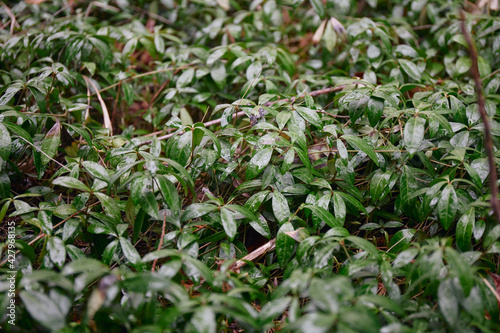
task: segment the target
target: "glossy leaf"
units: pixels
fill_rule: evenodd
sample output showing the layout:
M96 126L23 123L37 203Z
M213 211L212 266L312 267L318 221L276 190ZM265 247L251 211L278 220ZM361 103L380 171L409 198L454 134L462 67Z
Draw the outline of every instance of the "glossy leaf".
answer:
M323 208L318 206L312 205L305 205L304 208L307 208L314 212L320 219L322 221L332 228L338 227L342 227L342 223L337 220L330 212Z
M418 117L411 117L406 124L404 130L404 143L406 148L411 156L416 153L422 142L424 138L425 128L425 119Z
M287 235L286 232L290 232L294 230L293 226L289 221L280 226L276 239L276 251L278 258L279 263L282 268L289 262L293 254L294 249L296 244L295 240Z
M232 212L228 209L228 208L224 207L221 210L221 219L224 230L226 234L229 238L231 240L233 240L236 234L237 230L237 224Z
M465 251L469 249L471 244L472 233L474 228L475 220L475 208L471 208L457 221L456 236L456 240L457 244L462 251Z
M283 195L283 194L277 191L276 191L272 193L272 203L274 216L276 217L277 221L281 224L288 221L290 217L290 211L288 203L286 199Z
M263 149L259 149L248 163L246 174L246 179L249 180L253 179L261 173L269 163L272 156L273 148L269 147Z
M58 178L53 181L53 184L56 185L63 186L69 188L76 189L88 192L90 192L90 188L84 184L84 183L79 180L72 177L68 177L64 176Z
M377 166L379 166L379 161L377 156L374 151L373 147L372 147L366 142L362 139L351 135L343 135L342 138L344 139L350 144L356 147L368 155Z
M56 154L61 141L60 135L61 131L61 123L56 122L48 132L42 142L41 147L41 151L43 152L41 156L41 163L46 166L54 157Z
M437 204L437 211L439 219L445 230L448 230L455 218L456 213L458 208L458 199L456 194L455 189L452 184L448 184L448 185L444 187L441 193L439 200Z

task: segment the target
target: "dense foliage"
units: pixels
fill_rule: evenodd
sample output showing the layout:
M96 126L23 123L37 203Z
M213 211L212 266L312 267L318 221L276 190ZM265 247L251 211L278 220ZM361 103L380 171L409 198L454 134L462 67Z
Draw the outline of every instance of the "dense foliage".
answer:
M0 11L0 177L1 261L0 327L7 331L215 332L277 330L311 332L498 332L500 226L492 213L483 125L478 108L476 87L469 72L472 62L466 37L461 32L460 8L465 4L466 28L475 43L494 145L495 163L499 165L500 22L494 1L407 1L291 0L101 1L31 1L2 4ZM15 326L5 309L15 299ZM11 272L15 272L15 291L9 294Z

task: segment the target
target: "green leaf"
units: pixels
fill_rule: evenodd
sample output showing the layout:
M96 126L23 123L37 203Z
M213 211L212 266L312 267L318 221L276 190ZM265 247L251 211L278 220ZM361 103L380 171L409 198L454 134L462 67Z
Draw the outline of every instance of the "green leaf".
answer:
M438 290L438 300L439 308L445 319L452 327L455 327L457 324L459 312L459 299L457 294L456 294L452 279L444 279L440 284Z
M144 175L140 175L134 179L131 183L130 190L130 198L132 201L134 205L138 205L140 203L144 196L146 191L148 191L148 185L151 181L151 177Z
M388 189L391 178L393 174L392 171L388 171L384 172L380 169L377 169L373 175L370 184L370 190L369 192L373 202L379 202L389 193Z
M397 253L407 249L409 247L411 240L414 236L417 230L413 229L402 229L404 230L400 230L394 234L391 239L389 246L389 252L393 253Z
M98 163L90 161L83 161L82 164L86 170L91 176L95 178L100 179L108 183L109 183L110 179L108 171L101 165Z
M455 217L458 207L458 201L455 189L450 183L442 190L440 198L437 204L437 211L439 220L446 231L451 225Z
M337 35L329 21L326 23L326 27L323 34L322 39L323 40L328 51L331 52L333 51L337 42Z
M398 59L398 61L405 72L412 78L417 81L421 81L421 73L417 66L412 62L408 60L404 59Z
M290 211L288 203L286 199L283 195L283 194L278 191L276 191L272 193L272 203L274 216L276 217L277 221L281 224L288 221L290 217Z
M294 108L300 115L303 119L312 124L318 127L322 127L322 123L320 118L317 112L314 110L304 107L298 106L294 106Z
M217 206L213 205L214 204L202 203L194 203L196 204L191 204L184 212L181 217L181 221L184 222L200 217L209 213L217 209Z
M236 235L238 225L237 227L236 221L231 211L225 207L224 206L221 210L221 221L225 232L228 237L229 237L230 241L232 241Z
M123 92L123 93L126 103L130 106L132 105L135 99L135 93L133 88L131 84L124 82L121 84L121 88Z
M309 209L315 213L320 219L322 221L332 228L338 227L342 227L342 223L337 220L329 211L321 207L314 205L307 204L303 207Z
M162 175L158 175L155 179L158 184L161 193L166 201L169 208L174 212L180 211L181 208L179 195L174 185L166 176Z
M69 308L66 304L70 305L65 302L56 302L47 295L35 290L22 290L19 295L30 316L46 328L53 331L58 331L64 328L66 324L66 318Z
M164 218L160 217L158 203L156 199L156 197L152 191L145 191L144 195L140 201L141 208L149 215L153 218L158 220L162 220Z
M225 86L226 80L227 75L226 70L224 63L220 62L218 62L210 69L210 74L212 78L215 82L219 88L223 88Z
M195 310L192 317L191 316L190 322L193 328L192 332L207 333L217 333L217 322L214 310L210 306L203 305Z
M264 170L264 169L269 163L271 159L273 151L273 147L268 147L263 149L259 149L248 163L246 173L246 180L250 180L254 178Z
M445 258L452 268L455 275L459 280L463 290L466 297L468 297L472 288L474 284L474 271L471 267L457 251L453 249L448 247L445 252Z
M490 229L488 233L484 239L484 248L487 248L491 246L494 242L500 238L500 225L495 225L494 227Z
M11 83L5 92L0 99L0 105L6 105L17 93L19 91L23 88L23 83L18 81L13 81L15 82Z
M142 263L142 260L138 252L128 239L124 238L125 237L120 237L119 239L121 248L126 258L130 263L134 265L138 265Z
M43 91L43 87L36 85L28 84L27 87L30 91L35 99L36 102L39 108L42 113L46 113L47 111L47 105L46 97L47 93Z
M11 141L11 137L8 130L7 129L4 125L0 123L0 158L6 161L8 160L11 153L11 146L12 142Z
M491 67L490 63L481 56L478 56L478 68L480 76L484 78L486 76L490 74L492 70Z
M358 94L356 94L356 98L352 99L349 103L349 116L351 120L352 123L355 123L361 116L366 108L367 105L371 97Z
M415 154L422 143L424 138L425 128L425 123L426 123L425 119L417 116L410 118L407 122L404 129L404 143L406 148L411 156Z
M356 199L352 196L349 194L343 192L339 192L337 191L333 193L336 193L342 197L343 201L348 204L350 204L354 207L360 212L367 214L367 212L363 205Z
M163 38L162 38L160 34L155 34L154 39L154 44L157 52L161 54L164 52L165 48L165 42Z
M210 138L214 144L218 154L217 157L218 158L219 158L222 150L220 142L216 135L208 129L204 127L197 127L195 131L198 130L200 130Z
M356 236L349 236L344 239L352 243L355 247L363 250L367 252L376 257L379 257L379 253L375 245L367 240L364 239Z
M287 235L286 232L294 231L293 225L289 222L285 222L280 228L277 234L276 241L276 255L277 253L279 263L281 268L283 268L287 265L291 258L296 244L295 240Z
M223 206L226 208L236 212L242 215L246 218L252 221L257 221L259 220L255 214L245 207L237 205L230 204Z
M11 188L11 182L9 176L3 171L1 172L0 173L0 200L2 200L10 197L11 193L10 194ZM4 215L0 217L0 223L2 220Z
M334 214L336 219L343 225L345 221L346 217L346 206L344 201L338 192L334 192L331 199L334 207Z
M379 122L382 116L384 107L384 100L380 98L372 95L368 101L367 108L366 108L369 121L370 124L373 128Z
M129 57L135 50L137 47L138 42L138 38L132 38L126 43L122 51L122 55L125 57Z
M33 144L33 141L31 135L24 129L20 126L7 122L3 122L2 125L9 129L12 133L14 135L22 138L26 141ZM2 136L4 135L2 132Z
M325 18L325 8L322 0L311 0L311 4L316 12L322 20L323 19Z
M192 81L194 77L194 74L195 72L193 68L188 68L181 74L177 80L176 85L177 89L180 89L185 87L189 85Z
M101 203L103 208L107 215L113 218L116 222L121 221L121 215L120 210L117 205L116 200L110 197L103 193L96 192L95 195L99 200Z
M42 165L47 165L56 154L61 141L60 137L61 129L61 124L58 122L56 122L46 135L41 145L41 149L44 154L41 155L41 161Z
M463 74L468 72L472 65L472 61L469 57L463 56L465 57L460 57L457 61L456 65L456 69L459 74Z
M461 217L457 223L456 231L455 235L457 244L462 251L466 251L470 249L471 243L472 233L474 228L475 220L475 210L473 206Z
M372 146L370 146L367 142L362 139L361 138L350 135L343 135L342 138L344 139L350 144L356 147L368 155L377 166L379 166L379 161L377 156Z
M246 71L246 77L248 81L251 81L258 77L259 73L262 71L263 67L261 62L260 61L256 61L256 62L251 63L248 67Z
M52 262L55 264L60 268L63 266L66 259L66 250L63 242L60 238L56 237L51 237L48 239L47 246L47 251Z

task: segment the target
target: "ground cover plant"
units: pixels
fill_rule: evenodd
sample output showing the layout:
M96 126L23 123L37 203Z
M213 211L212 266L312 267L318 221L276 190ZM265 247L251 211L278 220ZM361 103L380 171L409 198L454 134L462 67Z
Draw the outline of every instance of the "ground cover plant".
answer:
M500 221L498 205L500 51L500 24L497 1L318 0L66 1L1 2L0 15L0 259L0 325L2 331L111 332L263 332L498 332L500 298Z

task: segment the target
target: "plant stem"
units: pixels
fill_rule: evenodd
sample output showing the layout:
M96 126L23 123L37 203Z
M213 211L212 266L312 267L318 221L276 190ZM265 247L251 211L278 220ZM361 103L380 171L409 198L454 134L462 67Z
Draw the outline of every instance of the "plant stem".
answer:
M483 93L482 82L478 67L478 55L477 50L471 36L466 28L465 17L464 11L460 10L461 20L461 29L469 47L469 51L472 64L470 71L472 77L475 83L478 102L478 109L484 126L485 134L484 143L487 154L487 158L489 166L489 173L491 200L490 200L493 211L498 223L500 223L500 202L498 198L497 177L496 167L494 159L493 141L491 135L491 126L485 108L485 98Z

